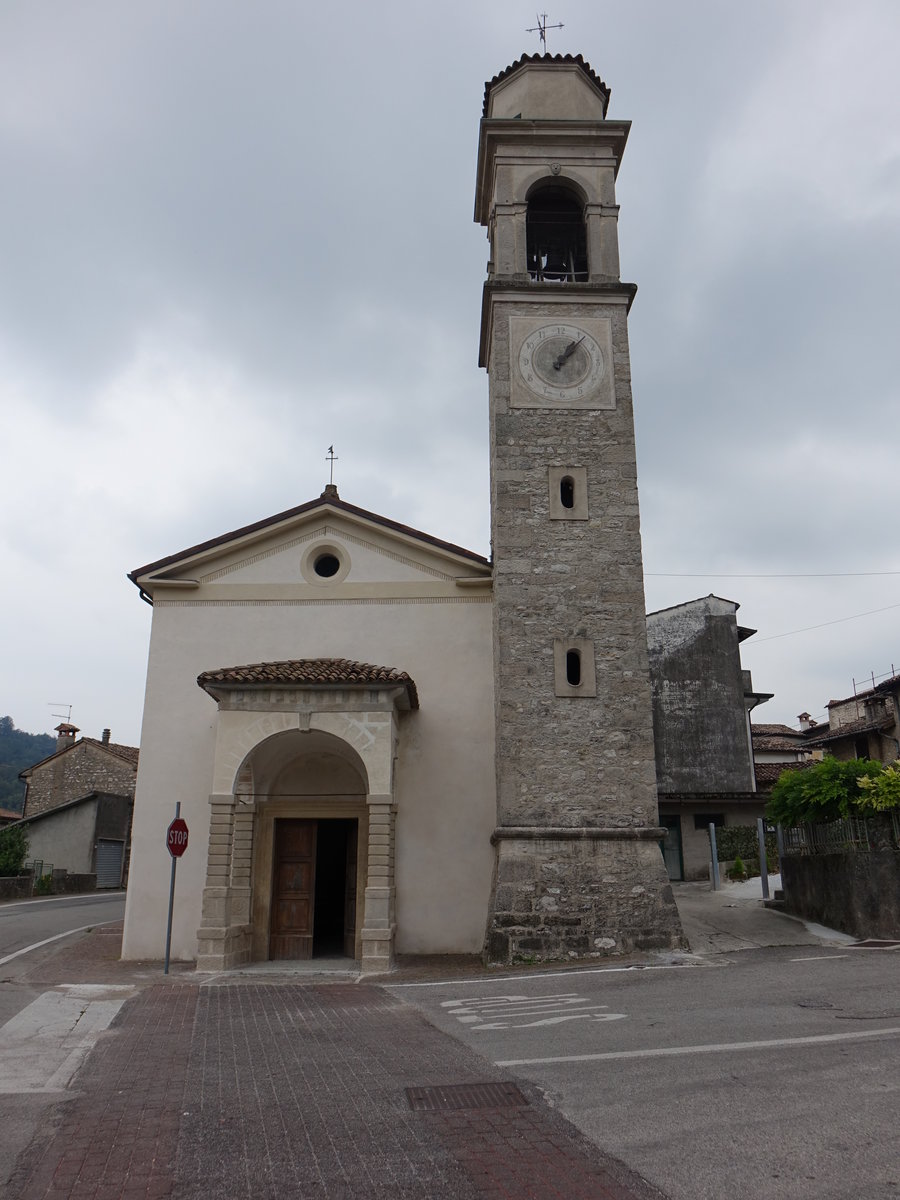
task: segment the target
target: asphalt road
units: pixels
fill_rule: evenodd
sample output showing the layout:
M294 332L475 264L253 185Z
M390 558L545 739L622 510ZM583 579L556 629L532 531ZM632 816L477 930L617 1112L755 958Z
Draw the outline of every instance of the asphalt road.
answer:
M79 938L85 929L124 918L125 892L106 892L95 894L0 903L0 1024L3 1028L0 1044L0 1194L19 1153L26 1148L38 1127L51 1121L53 1107L65 1094L46 1087L45 1077L53 1073L49 1068L35 1080L28 1079L28 1065L47 1057L62 1068L65 1077L72 1073L93 1041L89 1035L76 1037L78 1053L73 1053L72 1030L87 1005L85 997L59 995L56 1007L40 1007L47 984L30 985L26 973L60 947L60 936ZM32 1047L39 1043L42 1052L36 1055ZM64 1077L56 1086L65 1087Z
M32 999L36 992L19 981L35 963L58 948L58 939L62 936L78 936L78 932L104 923L122 920L124 915L125 895L124 890L84 895L45 898L27 901L6 902L0 905L0 1026Z
M488 1058L538 1084L557 1107L601 1147L626 1162L676 1200L718 1200L731 1195L746 1200L870 1200L900 1196L900 1156L896 1120L900 1095L900 952L797 946L743 951L702 965L634 970L579 970L486 981L394 986L398 996L421 1007L432 1021Z

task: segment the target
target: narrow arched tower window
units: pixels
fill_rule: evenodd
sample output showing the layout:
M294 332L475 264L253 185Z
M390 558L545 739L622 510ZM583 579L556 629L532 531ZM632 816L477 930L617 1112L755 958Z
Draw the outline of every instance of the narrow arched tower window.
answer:
M569 685L574 687L580 685L581 681L581 656L579 650L569 649L566 654L566 680Z
M545 186L532 193L528 200L526 219L526 235L528 270L532 280L542 282L565 282L586 281L588 277L586 238L582 203L572 191L562 186Z
M560 482L560 502L563 508L570 510L574 508L575 500L575 484L573 478L567 475L562 478Z

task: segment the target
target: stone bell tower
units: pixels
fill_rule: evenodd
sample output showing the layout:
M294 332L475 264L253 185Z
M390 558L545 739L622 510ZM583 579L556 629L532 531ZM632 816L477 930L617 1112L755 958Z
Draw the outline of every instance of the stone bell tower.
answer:
M615 182L631 123L605 119L610 92L581 56L524 56L486 85L478 154L475 219L487 227L491 253L483 297L480 362L489 372L490 400L497 796L496 863L485 954L491 962L576 957L682 945L680 925L660 851L635 458L626 317L637 288L620 280Z

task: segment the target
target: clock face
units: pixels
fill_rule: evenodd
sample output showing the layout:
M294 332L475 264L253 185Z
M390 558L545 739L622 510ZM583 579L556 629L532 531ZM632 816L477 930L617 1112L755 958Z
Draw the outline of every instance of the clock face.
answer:
M535 396L548 401L582 401L597 393L606 372L604 356L599 342L593 335L577 325L566 323L555 323L542 326L525 336L519 349L518 366L521 379Z

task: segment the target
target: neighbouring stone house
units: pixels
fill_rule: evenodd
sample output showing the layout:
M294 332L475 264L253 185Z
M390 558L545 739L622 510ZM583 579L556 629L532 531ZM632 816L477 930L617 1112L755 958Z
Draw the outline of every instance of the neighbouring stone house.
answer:
M802 770L822 756L822 751L813 749L809 743L809 733L814 724L807 713L799 715L800 728L796 729L784 724L751 724L751 729L756 785L762 800L766 803L774 785L785 770Z
M21 823L29 840L29 859L74 875L97 875L97 887L118 887L127 875L130 835L139 752L137 748L111 742L109 729L104 730L101 739L78 737L79 729L65 722L57 727L56 752L20 773L26 789Z
M663 850L670 878L692 880L708 877L710 858L708 825L752 825L763 812L763 798L757 794L749 719L750 711L772 695L754 691L750 673L742 667L739 645L756 631L737 624L738 603L712 595L648 614L647 627L653 707L660 822L668 830Z
M828 726L817 725L806 730L807 746L812 750L823 751L839 759L869 758L887 763L896 761L900 756L900 675L894 674L882 681L841 700L832 700L827 704Z

